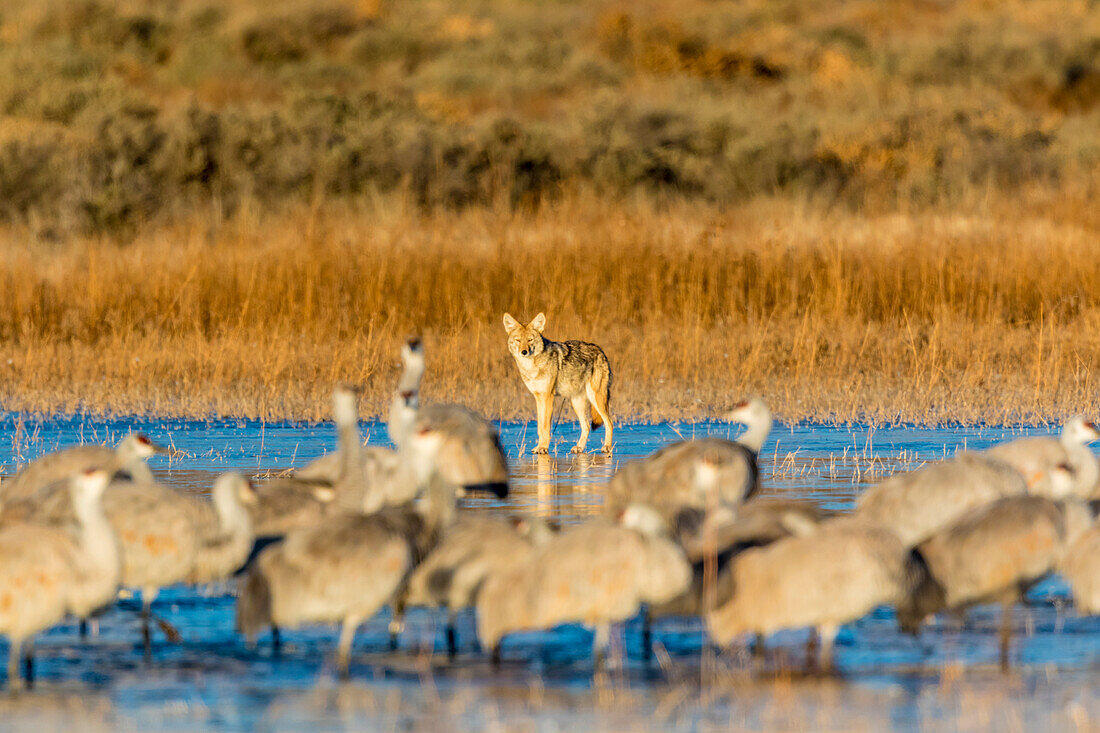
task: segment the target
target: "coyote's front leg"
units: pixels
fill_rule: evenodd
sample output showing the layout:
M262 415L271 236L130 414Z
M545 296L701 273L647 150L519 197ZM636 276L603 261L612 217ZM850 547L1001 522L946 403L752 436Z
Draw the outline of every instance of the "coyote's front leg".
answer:
M532 450L532 454L548 454L551 435L551 425L554 393L551 391L543 393L533 393L536 401L537 415L538 445Z

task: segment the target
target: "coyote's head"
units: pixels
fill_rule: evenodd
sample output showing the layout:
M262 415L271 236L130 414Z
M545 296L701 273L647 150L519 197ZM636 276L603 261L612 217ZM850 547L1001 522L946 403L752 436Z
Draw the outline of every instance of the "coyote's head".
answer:
M509 314L505 313L503 317L503 323L508 335L508 346L510 353L514 356L525 358L532 358L542 353L544 346L544 340L542 334L546 320L545 315L541 312L526 325L521 324Z

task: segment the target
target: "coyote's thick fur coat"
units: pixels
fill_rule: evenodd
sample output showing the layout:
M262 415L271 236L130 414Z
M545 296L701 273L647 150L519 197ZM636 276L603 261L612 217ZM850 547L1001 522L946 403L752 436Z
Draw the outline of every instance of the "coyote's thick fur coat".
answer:
M582 432L572 452L579 453L585 450L591 427L605 425L605 434L602 449L606 454L612 452L613 428L610 412L610 393L612 374L607 356L598 345L575 340L560 342L547 340L542 334L546 321L544 313L540 313L525 326L507 313L502 318L508 337L508 347L517 364L524 383L536 399L538 427L538 443L532 453L546 454L549 448L554 395L560 395L569 399L577 415ZM589 422L589 403L595 412Z

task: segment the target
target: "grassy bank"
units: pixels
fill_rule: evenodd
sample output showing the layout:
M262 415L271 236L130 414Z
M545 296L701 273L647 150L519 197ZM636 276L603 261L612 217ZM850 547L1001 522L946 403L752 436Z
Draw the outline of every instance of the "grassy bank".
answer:
M396 344L411 331L426 334L432 366L426 390L435 398L465 401L495 418L531 413L505 349L499 314L548 312L550 337L594 339L608 348L616 373L615 407L638 417L704 416L751 392L765 394L785 419L1036 420L1093 408L1100 272L1093 253L1100 222L1100 16L1088 2L868 0L692 0L409 3L383 0L13 0L0 7L0 372L6 408L307 417L325 416L332 383L348 379L368 386L368 411L379 412L394 377Z
M1088 202L1038 196L991 201L972 211L867 217L763 200L737 208L623 203L610 212L598 197L578 197L522 214L481 208L422 216L410 203L392 199L369 208L303 207L278 216L246 209L227 221L194 221L148 231L124 244L100 238L76 238L63 247L31 245L14 231L0 238L0 370L8 409L143 412L178 415L235 414L272 418L325 416L332 384L345 379L367 387L366 412L380 413L396 376L396 345L410 332L425 334L429 357L428 398L462 401L493 417L520 417L533 412L507 351L500 316L506 310L526 319L545 309L550 338L591 338L606 347L616 374L614 405L618 413L647 418L712 416L746 393L763 393L785 419L963 420L1036 420L1092 410L1098 385L1092 371L1100 352L1100 261L1093 257L1100 216Z

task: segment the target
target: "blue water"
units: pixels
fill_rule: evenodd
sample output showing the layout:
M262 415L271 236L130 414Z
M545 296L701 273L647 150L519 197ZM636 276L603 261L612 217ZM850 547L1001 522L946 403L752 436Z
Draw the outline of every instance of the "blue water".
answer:
M331 664L336 630L319 628L286 633L283 651L275 657L265 637L251 650L233 633L233 587L169 588L156 601L154 612L180 629L185 641L177 646L156 635L151 660L142 657L132 600L101 617L97 637L81 642L74 625L64 625L38 637L35 692L0 699L0 728L15 727L194 730L287 729L441 730L458 727L539 730L606 728L619 730L740 728L759 729L826 728L966 729L1095 726L1100 716L1093 680L1100 665L1100 620L1075 617L1064 584L1055 577L1036 587L1016 614L1015 670L1007 677L996 671L998 609L980 607L964 623L941 618L915 639L898 634L890 611L883 609L843 629L838 641L839 678L803 674L804 631L782 632L769 640L769 659L757 670L743 648L716 653L707 646L699 620L663 620L656 629L657 661L649 665L641 658L638 623L626 624L613 642L613 670L594 679L587 632L577 627L515 637L504 644L505 665L495 672L474 648L473 617L460 616L461 659L451 665L437 652L443 648L441 618L429 611L412 611L399 653L387 651L387 611L364 626L355 642L351 681L338 683ZM177 450L173 458L159 457L150 464L162 480L184 491L205 492L219 472L237 470L260 476L304 464L335 446L335 431L330 424L136 419L36 418L10 414L0 416L6 440L0 447L5 474L44 452L79 442L114 442L136 429ZM808 500L842 512L868 484L896 471L1041 430L986 427L936 429L777 425L761 454L765 494ZM724 423L626 424L616 429L616 456L569 455L577 427L558 425L551 456L531 457L535 425L508 422L500 427L515 479L508 507L570 523L599 512L603 485L619 463L678 439L707 435L736 436L740 429ZM387 443L384 425L363 423L372 443ZM498 511L503 503L477 497L469 511Z

